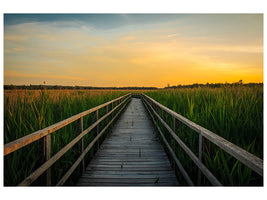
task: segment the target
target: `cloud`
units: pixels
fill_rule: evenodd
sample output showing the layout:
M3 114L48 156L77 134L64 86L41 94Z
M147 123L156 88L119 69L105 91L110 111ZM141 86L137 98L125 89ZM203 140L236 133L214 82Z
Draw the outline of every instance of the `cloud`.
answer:
M12 48L10 49L6 49L5 48L4 53L11 53L22 52L26 50L23 48Z
M28 37L26 36L16 35L12 34L14 35L5 34L4 36L4 40L7 41L12 41L16 42L27 41L28 39Z
M263 53L263 46L259 45L218 45L214 44L216 45L212 45L202 46L193 47L193 49L200 51L208 50L210 51L214 51L231 52L249 53Z
M130 41L135 39L137 37L131 36L124 36L126 37L122 37L121 40L124 41Z
M131 26L149 24L156 24L176 20L185 16L181 14L4 14L4 23L5 27L10 26L21 24L38 23L56 25L54 26L61 27L93 27L94 29L107 30L114 29Z
M89 79L85 78L70 76L58 75L44 74L37 74L23 73L15 71L5 71L4 74L5 77L18 77L31 78L35 77L34 78L48 79L52 78L57 79L61 79L78 80L87 80Z
M166 36L169 38L174 37L179 35L177 34L171 34Z

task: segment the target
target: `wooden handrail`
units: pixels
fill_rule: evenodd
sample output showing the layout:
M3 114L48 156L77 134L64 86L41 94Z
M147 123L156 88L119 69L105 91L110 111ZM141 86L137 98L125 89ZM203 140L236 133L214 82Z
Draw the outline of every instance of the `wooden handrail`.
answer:
M103 134L112 123L115 119L125 107L126 105L125 103L124 105L120 110L109 122L102 130L93 140L82 153L80 156L73 165L60 180L57 184L56 186L59 186L64 184L65 182L73 172L79 164L83 159L88 152L98 140ZM125 101L128 99L124 100ZM124 103L123 101L122 104Z
M234 157L245 165L250 168L257 173L262 176L263 174L263 160L248 152L234 144L230 142L210 131L196 124L188 119L184 117L164 106L150 97L144 94L142 94L142 96L145 101L150 107L152 111L155 115L162 123L171 134L176 141L178 143L183 146L180 139L157 113L153 108L152 104L153 105L157 106L157 107L171 115L173 118L178 120L204 137ZM200 158L196 158L195 162L201 162ZM201 139L200 144L202 141L202 137L199 138ZM185 152L190 156L187 151Z
M65 182L77 167L79 163L83 160L86 154L99 139L102 135L112 123L124 108L131 97L131 93L123 96L103 104L83 112L55 124L44 129L35 132L31 134L9 143L5 145L5 151L6 155L32 143L32 142L44 137L48 141L45 145L47 146L47 150L46 154L49 153L46 157L46 161L37 169L33 172L18 185L21 186L25 186L29 185L35 181L39 176L46 172L47 176L47 185L51 185L51 174L50 169L52 165L74 146L77 142L82 141L82 151L80 156L64 176L60 180L57 185L61 185L65 183ZM59 129L77 120L81 120L79 123L79 130L82 132L70 142L53 156L50 159L50 138L50 134ZM110 115L112 115L112 118L107 124L88 146L86 149L83 149L83 137L97 126ZM106 107L106 114L99 119L90 126L85 130L83 130L82 125L82 118L86 115L99 110L100 109ZM111 103L112 107L109 113L106 106L110 105ZM122 108L118 111L114 117L113 114L120 106ZM115 107L112 106L117 102Z
M35 141L40 139L56 131L73 122L84 116L96 111L97 110L98 110L123 98L130 95L131 94L127 94L123 96L105 103L98 106L85 111L75 115L71 117L52 125L25 136L14 141L8 143L4 145L4 156L5 156L25 146L30 144Z
M98 120L85 130L81 133L69 143L58 152L51 158L47 161L41 166L31 174L18 185L20 186L25 186L29 185L34 181L42 174L48 169L60 158L71 148L79 141L88 133L92 130L101 122L106 118L113 112L127 101L129 97L119 104L108 113L106 114ZM75 162L75 164L74 163L76 169L77 166ZM98 141L99 138L100 137L96 137ZM114 120L117 115L112 119ZM88 149L86 153L90 150Z
M155 115L161 122L169 132L172 136L173 138L181 147L187 154L198 167L202 172L208 179L212 184L212 185L221 186L221 184L213 174L208 170L206 166L202 164L192 151L187 146L173 131L168 125L156 112L149 103L145 100L146 102L150 107L150 108Z
M171 147L168 143L165 137L160 128L156 122L156 121L150 110L149 111L148 106L146 103L144 104L147 109L147 110L151 117L153 122L160 134L162 138L164 143L168 149L168 150L170 153L173 159L176 163L176 164L184 177L186 181L189 186L194 186L193 182L192 181L184 168L177 157L175 153Z

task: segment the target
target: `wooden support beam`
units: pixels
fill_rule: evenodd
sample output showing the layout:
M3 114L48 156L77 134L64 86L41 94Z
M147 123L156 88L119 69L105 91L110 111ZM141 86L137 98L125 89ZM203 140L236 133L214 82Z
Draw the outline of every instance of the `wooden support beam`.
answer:
M82 117L76 122L78 122L78 126L77 135L81 134L83 131L83 117ZM84 139L82 136L81 141L80 152L83 153L84 149ZM83 174L85 170L85 165L84 160L83 158L81 165L81 170Z
M202 161L202 154L203 146L202 148L203 139L201 134L199 134L199 151L198 158L201 163ZM198 185L201 185L201 171L202 170L198 169Z

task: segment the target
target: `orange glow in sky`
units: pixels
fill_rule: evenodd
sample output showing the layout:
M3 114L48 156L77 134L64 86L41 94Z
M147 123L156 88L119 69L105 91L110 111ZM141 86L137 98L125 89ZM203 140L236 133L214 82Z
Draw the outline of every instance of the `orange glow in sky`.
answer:
M244 83L253 82L263 82L263 15L259 14L152 14L95 14L79 15L72 14L68 15L60 14L20 15L4 14L4 84L26 85L33 84L41 85L44 81L49 85L69 85L113 87L128 86L145 86L164 87L168 84L173 85L199 83L236 82L242 79Z

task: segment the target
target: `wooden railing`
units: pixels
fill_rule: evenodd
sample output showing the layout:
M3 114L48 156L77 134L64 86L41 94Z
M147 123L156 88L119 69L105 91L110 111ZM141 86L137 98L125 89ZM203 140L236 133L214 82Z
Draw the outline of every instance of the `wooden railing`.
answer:
M160 134L164 143L168 150L173 160L185 179L188 185L194 185L192 181L184 168L178 159L175 152L175 145L178 143L180 146L192 160L195 163L199 170L199 178L201 171L209 181L210 181L212 185L216 185L218 186L222 185L217 179L202 162L203 146L203 137L210 141L241 162L245 165L250 168L261 176L263 176L263 160L259 158L239 147L210 131L198 125L173 111L159 103L150 97L142 93L141 97L144 104L151 117L153 122ZM198 157L194 154L190 148L182 141L176 133L178 132L178 128L177 124L181 122L182 123L199 134L199 142ZM174 148L167 142L166 138L157 121L157 120L163 125L170 134L175 142ZM173 118L173 129L168 124L166 118L166 112ZM163 114L163 120L160 115L160 110Z
M20 183L19 186L27 186L31 184L41 175L46 172L46 184L51 186L51 166L65 154L69 150L78 142L81 141L81 154L77 160L56 185L63 185L70 176L82 161L82 169L84 172L84 160L85 156L88 152L99 139L125 107L129 101L131 97L131 93L128 94L123 96L88 110L73 116L48 127L25 136L21 138L4 145L4 156L9 154L22 148L23 147L32 143L35 141L43 139L44 141L44 145L46 162L33 172ZM59 151L55 155L51 157L51 134L56 131L73 122L78 121L79 131L74 139ZM83 117L95 111L96 121L91 125L87 129L83 130ZM95 128L97 129L97 134L90 144L84 149L84 144L83 137ZM105 126L100 132L99 125L105 118L106 120L108 116L112 116L112 118ZM98 112L101 108L105 108L105 115L99 118ZM111 107L109 112L109 107Z

